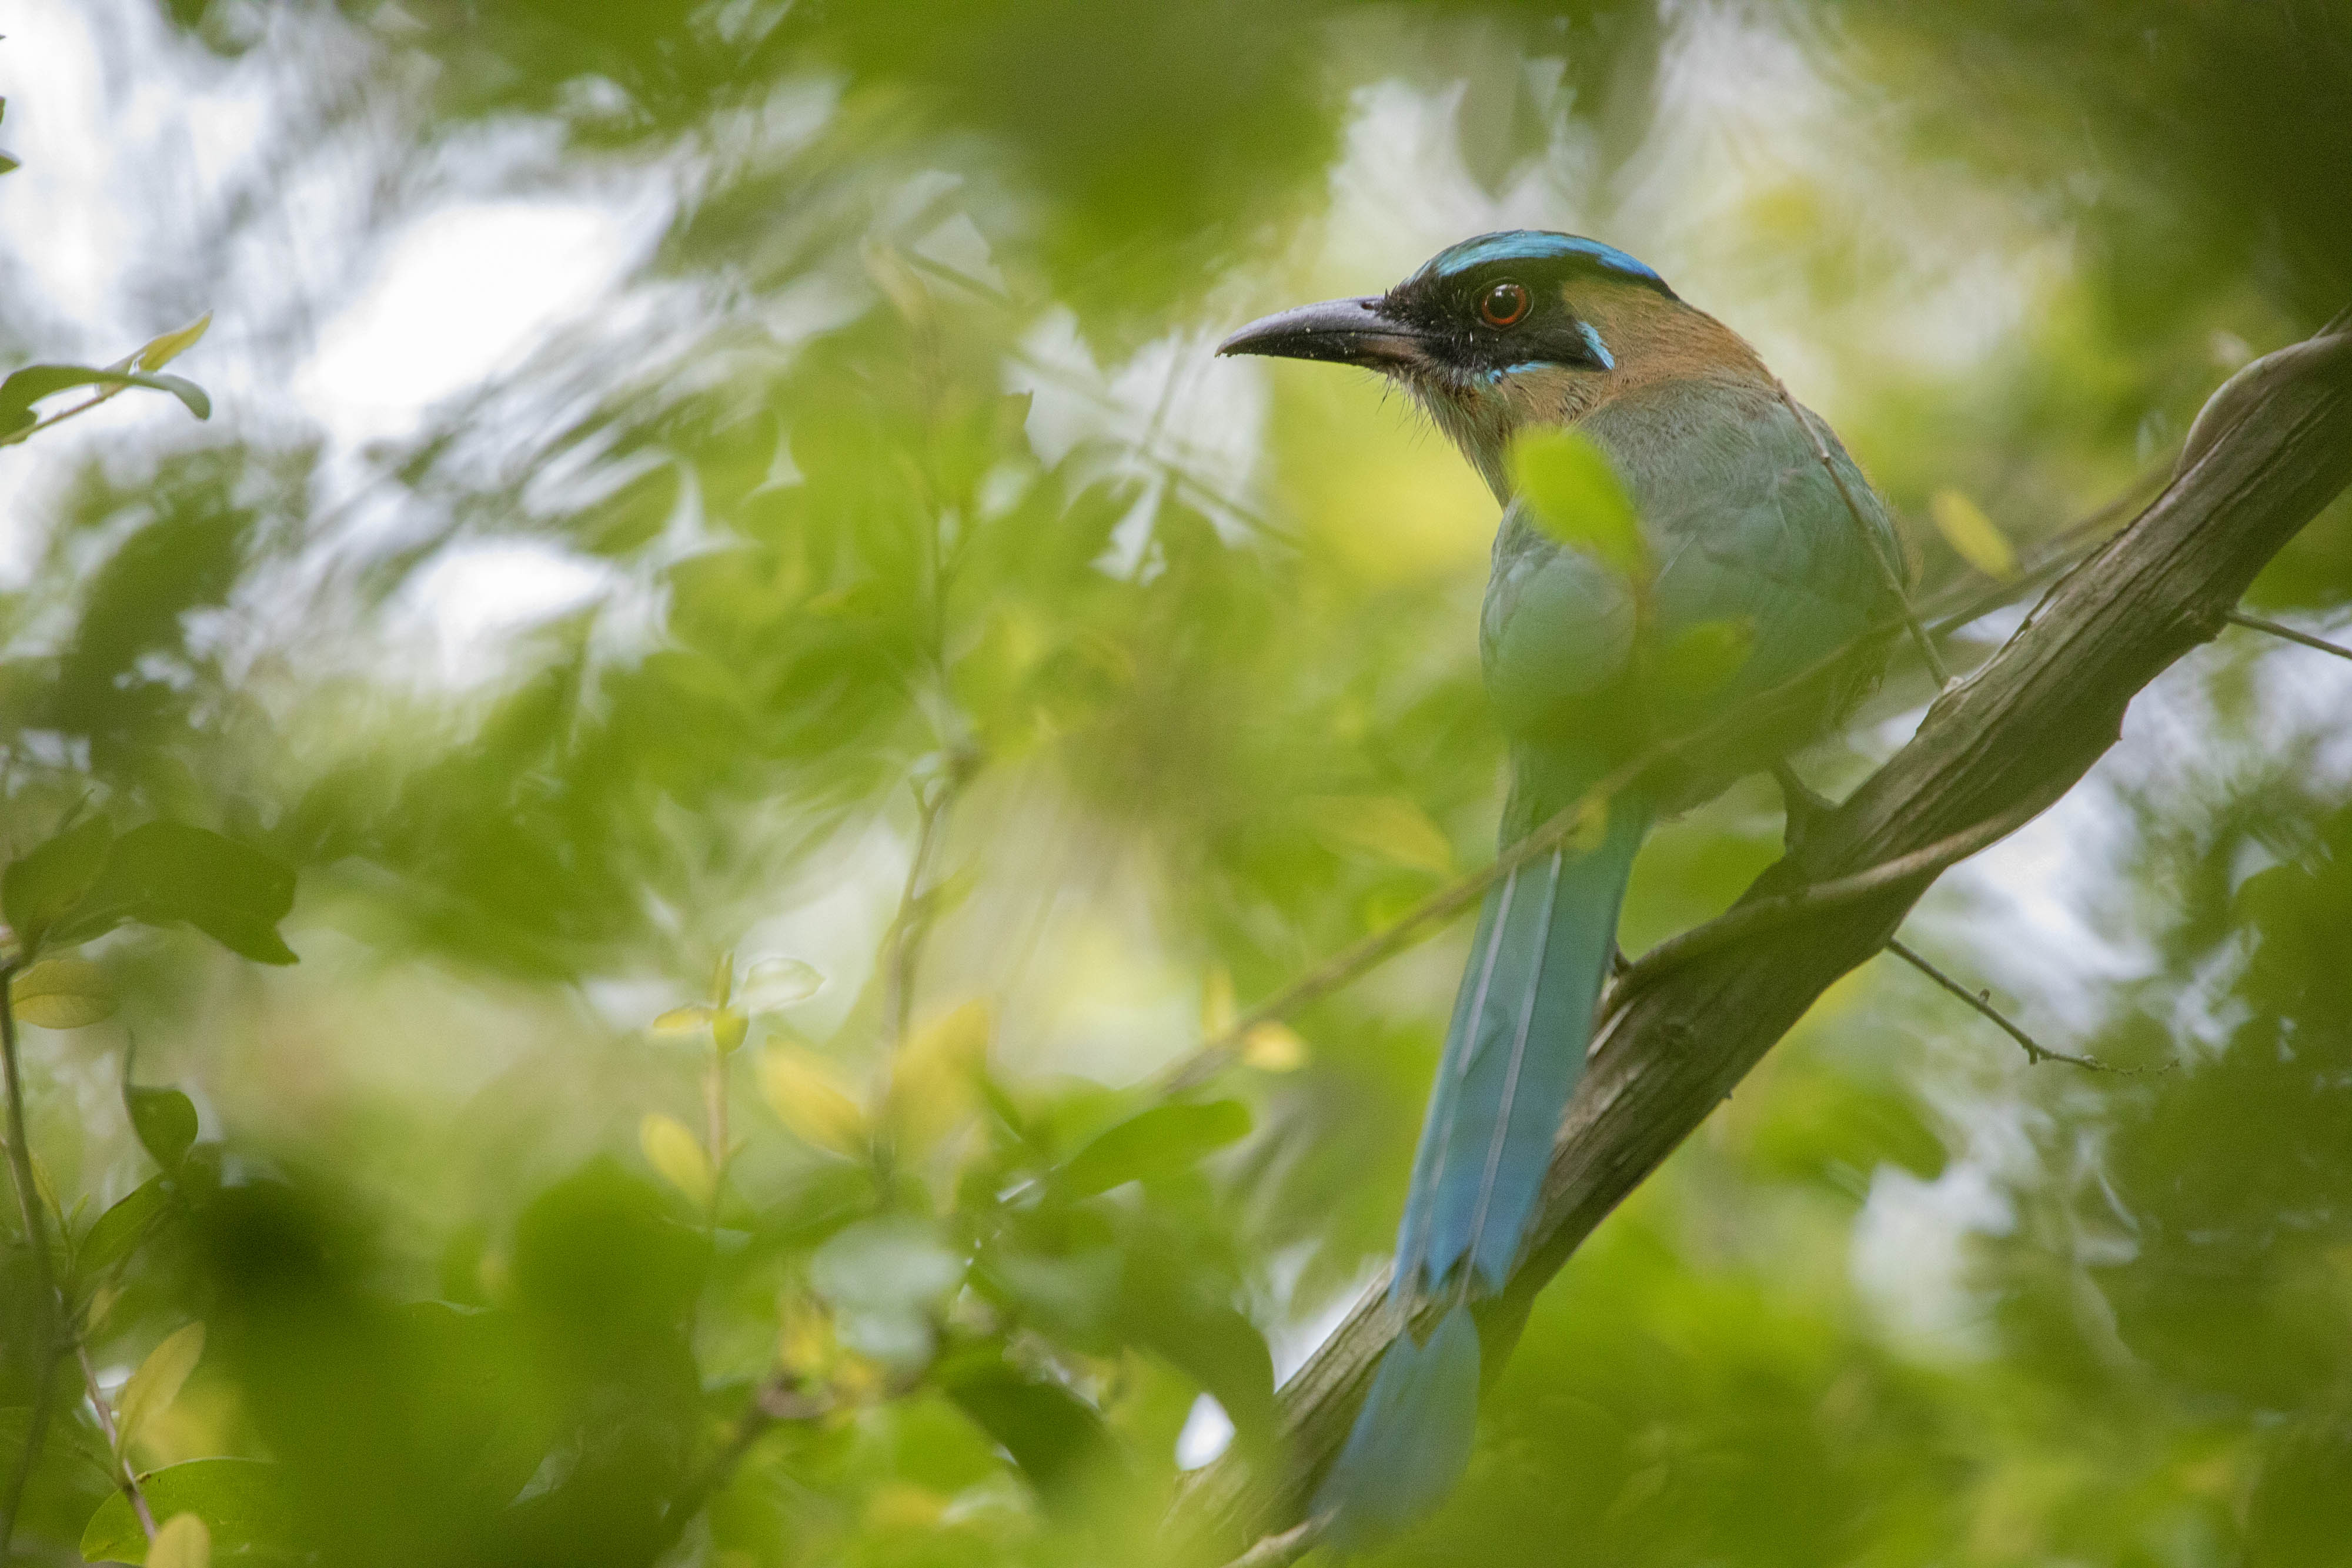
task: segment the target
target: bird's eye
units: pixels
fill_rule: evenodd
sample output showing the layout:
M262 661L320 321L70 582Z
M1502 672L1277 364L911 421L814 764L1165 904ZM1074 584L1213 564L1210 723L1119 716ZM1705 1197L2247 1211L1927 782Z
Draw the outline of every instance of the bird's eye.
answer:
M1526 317L1530 307L1530 298L1527 289L1517 282L1504 281L1493 285L1480 299L1478 308L1481 319L1491 327L1507 328L1515 325Z

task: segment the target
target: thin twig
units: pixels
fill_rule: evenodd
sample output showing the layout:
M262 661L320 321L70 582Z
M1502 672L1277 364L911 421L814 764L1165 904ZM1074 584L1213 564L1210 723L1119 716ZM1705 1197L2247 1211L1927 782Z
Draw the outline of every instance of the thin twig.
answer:
M2106 540L2109 524L2129 517L2141 504L2169 483L2173 470L2168 463L2143 469L2107 502L2053 531L2032 548L2032 558L2021 563L2016 574L2005 580L1990 579L1972 566L1961 578L1945 586L1920 607L1928 617L1930 634L1943 636L2014 601L2076 564Z
M115 1460L119 1474L113 1478L126 1495L147 1538L152 1542L157 1534L157 1524L134 1469L121 1441L111 1407L104 1396L86 1344L78 1334L73 1347L85 1380L87 1396Z
M728 1069L731 1054L721 1040L716 1021L712 1030L712 1052L705 1072L706 1134L709 1143L712 1178L706 1217L714 1234L718 1226L729 1161Z
M39 1364L24 1443L0 1510L0 1561L5 1560L26 1486L46 1437L57 1365L63 1349L58 1295L49 1251L46 1216L34 1176L26 1129L17 1036L11 989L19 964L0 961L0 1071L5 1071L5 1082L8 1161L32 1263L37 1313L34 1339Z
M800 1375L781 1370L771 1374L757 1387L713 1455L672 1499L665 1513L665 1549L681 1534L687 1523L700 1511L761 1437L778 1426L818 1422L844 1406L845 1401L832 1387L811 1388ZM874 1396L885 1402L904 1397L921 1385L927 1368L895 1375Z
M798 1375L779 1371L760 1383L716 1454L689 1486L677 1506L689 1513L716 1489L761 1436L778 1425L818 1420L838 1407L839 1401L830 1389L809 1390Z
M781 1373L772 1375L759 1386L709 1461L671 1499L665 1513L663 1549L675 1542L761 1437L787 1416L778 1414L774 1406L781 1392L809 1400L808 1409L796 1418L815 1419L834 1408L832 1399L801 1392L797 1380L789 1380Z
M131 384L126 383L103 388L86 401L52 415L0 440L0 445L14 444L28 441L32 436L89 411L131 389ZM138 361L142 349L104 368L110 371L129 371Z
M1367 936L1280 988L1162 1073L1160 1093L1181 1093L1208 1081L1237 1057L1248 1032L1260 1024L1276 1020L1340 987L1419 939L1478 897L1509 871L1545 853L1567 837L1584 815L1644 773L1685 750L1727 737L1780 698L1804 686L1873 639L1908 627L1916 639L1923 632L1895 584L1904 616L1871 626L1808 667L1762 693L1739 715L1727 716L1689 735L1656 746L1605 779L1527 838L1500 852L1495 862L1433 893L1388 926ZM2056 538L2071 540L2101 526L2127 507L2158 473L2153 469L2136 477L2120 497L2063 528ZM1993 599L1966 602L1939 623L1941 630L1963 624L2013 598L2022 582L1997 586ZM2070 546L2029 570L2028 577L2073 564L2080 552ZM1927 641L1921 641L1940 685L1948 678ZM1891 569L1872 540L1872 556L1891 576ZM1683 951L1673 961L1695 955Z
M944 774L931 789L916 789L919 827L898 904L884 940L885 950L883 1018L888 1039L894 1047L904 1042L908 1031L922 946L936 912L930 871L948 815L956 798L978 770L980 759L976 752L951 748Z
M29 1242L35 1249L37 1285L48 1303L55 1343L45 1364L26 1448L12 1481L5 1518L0 1520L0 1553L5 1552L23 1491L37 1455L55 1366L68 1338L84 1379L87 1395L116 1464L112 1479L124 1491L146 1536L152 1541L157 1529L150 1506L121 1443L111 1407L103 1394L85 1342L72 1327L65 1297L48 1266L47 1241L37 1184L33 1181L23 1113L11 986L16 968L0 965L0 1051L5 1051L10 1161Z
M1223 1031L1163 1071L1159 1089L1161 1095L1181 1093L1208 1081L1237 1057L1249 1032L1263 1023L1276 1020L1340 987L1415 941L1482 895L1488 887L1518 867L1550 852L1574 835L1591 812L1602 809L1618 793L1684 752L1728 739L1770 721L1777 701L1803 688L1874 638L1900 629L1901 622L1889 621L1872 627L1732 712L1696 730L1655 744L1620 766L1524 838L1499 852L1495 861L1429 895L1389 925L1364 937L1290 982L1238 1017Z
M1734 907L1719 917L1656 945L1642 956L1611 990L1607 1009L1613 1015L1637 992L1672 970L1705 954L1717 951L1759 931L1862 899L1895 883L1936 874L2012 832L2053 802L2035 795L1983 821L1917 850L1851 874Z
M1479 897L1507 872L1547 852L1571 833L1583 816L1643 774L1686 750L1727 738L1771 713L1776 701L1802 688L1874 639L1910 626L1915 635L1920 631L1905 599L1903 618L1877 622L1789 678L1759 694L1741 710L1681 737L1659 744L1612 773L1527 838L1499 852L1495 862L1433 893L1385 928L1369 935L1281 988L1163 1072L1158 1092L1172 1095L1200 1086L1237 1059L1244 1038L1255 1026L1280 1019L1338 988L1414 942ZM2061 529L2061 538L2090 532L2128 504L2152 476L2143 473L2121 497ZM1942 622L1946 629L1969 621L2007 601L2020 585L2010 584L1990 603L1969 602ZM2032 570L2071 565L2077 552L2070 549ZM1939 663L1933 664L1940 685L1945 678ZM1885 566L1874 543L1873 557Z
M2030 1064L2036 1065L2044 1061L2065 1062L2094 1071L2131 1073L2162 1070L2122 1067L2088 1057L2070 1054L2045 1048L1990 1003L1989 991L1970 992L1915 950L1897 939L1889 939L1886 949L2002 1030L2025 1051Z
M2279 622L2231 610L2224 617L2231 623L2259 632L2352 662L2352 650Z
M1225 1568L1286 1568L1316 1546L1328 1528L1330 1515L1318 1514L1282 1531L1264 1537L1228 1564Z
M1814 423L1791 396L1784 382L1775 377L1774 385L1780 398L1807 434L1816 456L1828 474L1861 534L1864 549L1877 567L1885 585L1902 607L1905 624L1940 689L1950 682L1950 674L1927 632L1911 607L1907 591L1895 563L1890 561Z

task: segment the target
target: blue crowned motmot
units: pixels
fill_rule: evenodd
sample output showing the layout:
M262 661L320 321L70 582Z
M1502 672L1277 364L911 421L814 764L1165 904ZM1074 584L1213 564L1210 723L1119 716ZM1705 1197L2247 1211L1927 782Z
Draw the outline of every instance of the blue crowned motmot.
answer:
M1653 821L1697 803L1822 732L1872 679L1896 603L1900 556L1883 508L1823 421L1796 413L1747 341L1679 298L1651 267L1606 245L1563 234L1514 230L1454 245L1383 296L1308 305L1251 323L1218 351L1333 361L1373 370L1404 387L1485 478L1504 507L1479 628L1486 691L1510 746L1511 779L1499 835L1506 847L1527 836L1630 759L1676 737L1704 742L1746 708L1769 712L1734 743L1687 746L1669 776L1616 795L1593 830L1505 875L1486 894L1436 1074L1400 1228L1390 1298L1402 1318L1451 1301L1426 1341L1402 1331L1383 1356L1351 1432L1313 1500L1342 1549L1377 1542L1433 1508L1457 1482L1470 1450L1482 1355L1470 1305L1502 1290L1528 1234L1558 1125L1583 1067L1630 867ZM1599 446L1635 507L1649 569L1643 582L1559 539L1514 493L1510 444L1527 426L1572 427ZM1661 650L1710 623L1733 630L1706 690L1668 689ZM1853 507L1822 462L1816 437L1837 466Z

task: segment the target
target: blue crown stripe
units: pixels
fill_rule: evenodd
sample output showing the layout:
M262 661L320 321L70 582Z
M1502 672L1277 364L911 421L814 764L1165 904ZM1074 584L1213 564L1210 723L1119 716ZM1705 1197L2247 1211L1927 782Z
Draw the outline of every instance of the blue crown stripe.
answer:
M1516 230L1480 235L1459 243L1439 253L1420 270L1420 278L1445 277L1496 261L1583 260L1601 269L1614 272L1672 294L1662 277L1650 267L1619 249L1588 238L1547 231Z

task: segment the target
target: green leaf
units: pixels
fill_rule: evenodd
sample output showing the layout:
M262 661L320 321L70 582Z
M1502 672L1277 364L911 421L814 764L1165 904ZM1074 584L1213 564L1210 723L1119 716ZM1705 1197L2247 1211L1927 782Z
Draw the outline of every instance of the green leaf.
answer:
M76 1256L79 1270L85 1275L101 1272L130 1253L155 1219L168 1208L172 1198L165 1176L160 1176L151 1178L106 1210L84 1236Z
M211 1535L202 1518L189 1511L173 1515L160 1526L149 1551L148 1568L211 1568Z
M188 1461L147 1473L139 1479L152 1513L162 1519L190 1511L205 1521L215 1556L290 1555L289 1506L274 1464L255 1459L215 1458ZM99 1506L86 1527L79 1545L85 1561L145 1564L150 1544L125 1495L118 1490Z
M197 1135L200 1120L190 1098L176 1089L139 1087L125 1083L123 1096L132 1126L142 1146L167 1171L176 1171Z
M126 919L158 925L184 920L240 955L264 963L290 964L298 960L274 927L291 908L297 881L291 868L255 849L205 830L171 821L154 821L133 830L116 840L102 873L55 934L60 941L86 941Z
M1521 431L1510 444L1509 462L1515 489L1540 527L1564 545L1591 555L1630 580L1645 580L1652 568L1634 507L1619 477L1597 444L1580 432L1532 425Z
M205 335L212 319L212 312L208 310L196 319L178 329L160 335L142 347L133 361L139 370L153 372L192 347Z
M31 411L33 403L61 392L87 386L142 387L172 392L200 420L209 419L211 409L208 397L197 384L176 376L72 365L41 364L19 370L0 382L0 439L19 433L37 422Z
M115 1004L100 967L87 960L74 957L43 959L12 979L9 988L12 1006L18 1019L52 1030L76 1029L104 1020L115 1012Z
M1031 1376L992 1350L966 1352L942 1366L938 1376L948 1396L995 1439L1050 1502L1067 1495L1090 1474L1116 1466L1118 1452L1098 1413L1058 1383Z
M717 1187L717 1174L710 1156L691 1131L675 1118L661 1113L647 1113L640 1124L640 1146L652 1167L698 1207L709 1206Z
M1660 695L1671 702L1685 702L1713 695L1734 676L1751 653L1756 640L1753 623L1744 619L1710 621L1686 627L1669 643L1657 658L1654 679Z
M790 1041L772 1041L763 1051L757 1071L762 1094L784 1125L811 1145L856 1158L867 1149L870 1135L866 1113L853 1083L824 1058Z
M1310 1051L1307 1041L1296 1030L1278 1020L1268 1019L1252 1026L1241 1036L1241 1059L1244 1065L1261 1071L1276 1073L1294 1071L1307 1064Z
M24 1446L31 1420L32 1409L26 1406L0 1406L0 1464L14 1465Z
M1930 517L1951 548L1972 567L1997 580L2007 581L2016 577L2019 568L2013 547L1997 525L1968 497L1958 489L1947 488L1937 491L1929 501Z
M1128 1339L1150 1348L1195 1380L1221 1404L1243 1440L1253 1445L1272 1441L1276 1425L1272 1357L1262 1335L1247 1317L1199 1287L1173 1249L1143 1245L1129 1249L1122 1281L1123 1315Z
M55 1184L41 1155L37 1152L30 1155L29 1161L36 1188L49 1211L63 1226L65 1213Z
M112 828L104 817L91 816L58 833L11 864L0 875L0 909L28 954L36 952L50 926L68 912L91 886L104 868L112 841Z
M132 1441L152 1419L170 1407L201 1357L205 1336L204 1323L197 1322L184 1325L159 1343L124 1385L116 1401L118 1450L127 1453Z
M1110 1332L1121 1308L1121 1256L1115 1248L1089 1248L1066 1256L1040 1255L1011 1248L992 1249L979 1282L992 1294L1017 1307L1025 1324L1042 1329L1058 1343L1093 1355L1117 1355L1120 1341Z
M1302 803L1320 835L1343 850L1364 852L1442 877L1451 875L1455 868L1452 841L1415 802L1401 797L1364 796L1315 797Z
M934 1337L932 1324L943 1312L947 1299L966 1279L966 1256L936 1224L909 1215L887 1215L858 1222L832 1236L808 1260L809 1287L835 1311L841 1343L875 1360L904 1367L919 1364L930 1353Z
M96 1443L96 1427L76 1420L53 1420L46 1425L43 1454L68 1458L88 1466L92 1473L84 1479L98 1481L97 1490L119 1484L119 1469L110 1452ZM32 1410L25 1406L0 1406L0 1475L14 1474L14 1467L20 1461L29 1430ZM21 1557L8 1559L12 1565L26 1560Z
M743 1013L754 1015L791 1006L815 995L824 984L824 976L808 964L793 958L771 957L758 960L750 966L736 1004Z
M1210 1153L1247 1134L1252 1124L1248 1110L1241 1102L1228 1100L1202 1104L1172 1104L1155 1107L1108 1129L1086 1145L1063 1166L1056 1178L1066 1192L1081 1197L1105 1192L1131 1180L1150 1179L1184 1170Z

